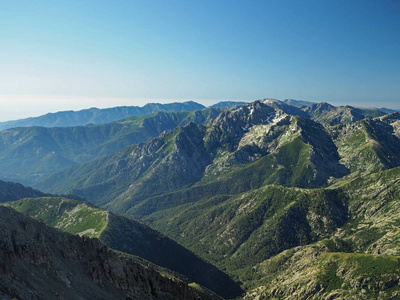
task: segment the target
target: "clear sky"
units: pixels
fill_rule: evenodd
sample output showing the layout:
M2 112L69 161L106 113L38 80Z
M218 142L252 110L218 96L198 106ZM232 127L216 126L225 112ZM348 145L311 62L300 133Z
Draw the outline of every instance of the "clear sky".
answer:
M207 105L222 100L254 100L268 97L280 99L290 98L352 105L400 108L400 0L308 0L278 1L195 0L169 1L135 0L66 0L0 1L0 121L43 114L52 111L123 105L142 105L148 102L197 101Z

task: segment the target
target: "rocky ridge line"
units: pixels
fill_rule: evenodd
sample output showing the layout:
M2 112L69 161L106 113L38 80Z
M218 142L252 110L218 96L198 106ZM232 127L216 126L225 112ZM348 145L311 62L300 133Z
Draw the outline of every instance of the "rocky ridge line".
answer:
M97 239L84 238L61 232L40 222L6 207L0 207L0 269L0 296L4 299L121 299L200 299L185 283L164 276L152 269L147 268L111 251Z

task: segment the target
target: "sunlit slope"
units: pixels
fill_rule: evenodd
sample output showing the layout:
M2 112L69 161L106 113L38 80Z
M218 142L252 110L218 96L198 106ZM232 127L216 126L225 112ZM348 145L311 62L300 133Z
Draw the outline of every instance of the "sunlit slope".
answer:
M399 135L395 133L398 132L398 122L400 115L397 113L380 118L363 120L353 123L337 125L330 128L333 136L334 141L337 146L340 157L340 163L347 167L351 171L348 177L353 178L362 175L370 174L378 171L395 167L400 165L400 142Z
M395 168L390 170L380 172L353 180L340 188L344 196L348 218L344 225L338 228L327 238L322 239L318 242L303 246L294 247L253 266L242 269L240 275L248 291L246 299L257 297L261 299L297 299L301 297L308 299L328 299L332 297L362 299L397 299L400 294L400 287L398 283L400 279L400 232L398 228L400 221L400 185L399 181L400 169Z
M400 278L400 256L388 256L357 253L329 252L328 248L321 243L309 246L294 248L283 252L276 256L254 267L252 272L257 275L248 275L254 279L244 299L316 299L397 299L400 294L400 288L397 283Z

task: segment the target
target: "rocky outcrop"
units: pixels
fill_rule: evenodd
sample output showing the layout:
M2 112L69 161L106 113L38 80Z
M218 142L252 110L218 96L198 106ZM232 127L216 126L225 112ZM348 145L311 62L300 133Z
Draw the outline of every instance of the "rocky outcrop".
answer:
M210 149L215 148L221 145L228 143L231 151L235 149L238 143L245 133L254 125L269 124L277 121L284 117L285 113L278 109L272 107L261 101L256 101L248 105L244 106L237 109L221 113L211 124L212 128L207 139Z
M184 283L177 280L165 277L153 269L147 268L110 250L97 239L84 238L61 232L27 216L19 213L8 207L0 207L0 296L5 299L140 299L199 299L197 295Z
M225 298L234 298L242 293L239 285L214 266L204 261L182 246L159 232L139 222L101 209L87 203L58 197L44 197L40 198L27 198L5 204L19 212L24 213L39 219L51 226L66 232L97 238L110 248L145 259L144 264L153 263L155 268L159 266L183 275L188 282L195 282L200 285L211 290Z

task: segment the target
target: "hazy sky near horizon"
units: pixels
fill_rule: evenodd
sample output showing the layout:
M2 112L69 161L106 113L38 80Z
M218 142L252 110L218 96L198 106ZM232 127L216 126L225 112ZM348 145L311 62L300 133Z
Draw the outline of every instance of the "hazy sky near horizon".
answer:
M313 0L211 1L152 1L117 0L53 1L0 1L0 121L38 115L59 110L74 110L92 107L108 107L120 105L143 105L147 102L197 101L206 105L223 100L254 100L268 97L280 99L291 98L318 102L323 101L338 105L348 104L358 106L400 108L400 0Z

